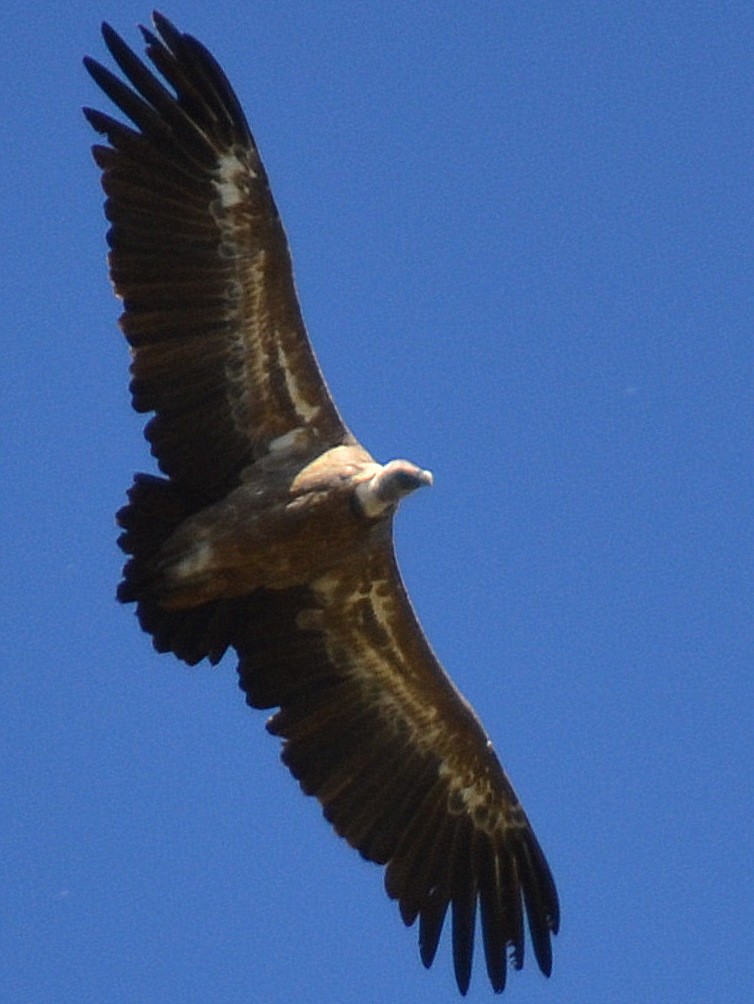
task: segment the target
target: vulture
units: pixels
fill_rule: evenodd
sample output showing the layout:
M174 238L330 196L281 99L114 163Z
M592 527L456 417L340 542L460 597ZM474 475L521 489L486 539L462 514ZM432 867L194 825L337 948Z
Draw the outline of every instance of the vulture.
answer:
M155 12L152 29L141 28L150 69L106 23L103 38L122 77L87 56L86 69L129 124L87 107L85 116L105 142L92 148L106 198L110 277L124 308L119 323L131 349L131 396L136 412L152 413L144 432L162 475L137 474L117 518L125 564L117 599L131 604L158 653L172 653L187 664L218 663L229 648L237 654L240 685L252 709L275 709L266 728L282 740L282 759L307 795L316 796L332 828L366 859L385 867L384 884L407 926L418 920L419 955L427 968L433 963L447 911L455 978L462 995L468 990L477 924L492 989L503 991L508 967L522 968L526 925L537 966L548 976L552 965L551 937L559 930L559 907L555 884L534 832L478 718L439 664L419 624L401 579L393 548L393 520L401 499L433 481L430 472L402 458L379 464L348 430L330 395L305 330L296 294L288 245L260 155L238 99L219 64L201 43Z

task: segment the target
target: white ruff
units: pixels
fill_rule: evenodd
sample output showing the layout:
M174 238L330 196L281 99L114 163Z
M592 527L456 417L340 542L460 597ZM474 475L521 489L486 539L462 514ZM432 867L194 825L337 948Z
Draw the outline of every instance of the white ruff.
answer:
M376 474L373 478L358 485L355 492L362 510L367 517L372 518L379 516L389 507L390 503L382 500L377 496L375 485Z

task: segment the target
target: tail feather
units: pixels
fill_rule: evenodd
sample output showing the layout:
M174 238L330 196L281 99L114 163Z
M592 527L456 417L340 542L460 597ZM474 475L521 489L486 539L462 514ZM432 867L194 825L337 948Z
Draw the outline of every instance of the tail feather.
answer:
M171 610L159 605L156 567L162 545L183 520L198 510L204 504L191 498L166 478L137 473L128 494L128 504L117 513L117 520L123 531L118 540L119 546L130 557L123 568L123 579L117 590L117 599L123 603L136 603L136 612L141 627L152 636L154 647L159 652L171 652L191 666L206 658L214 665L223 657L245 604L244 600L217 600L189 609Z

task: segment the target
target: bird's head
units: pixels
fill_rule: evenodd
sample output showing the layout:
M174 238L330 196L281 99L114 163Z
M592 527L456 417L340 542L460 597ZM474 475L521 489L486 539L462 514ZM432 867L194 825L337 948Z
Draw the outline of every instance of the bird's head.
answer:
M420 468L411 462L403 459L395 459L379 468L371 478L358 485L356 495L362 510L368 518L377 518L389 509L394 509L403 498L420 487L433 485L433 476L431 472Z

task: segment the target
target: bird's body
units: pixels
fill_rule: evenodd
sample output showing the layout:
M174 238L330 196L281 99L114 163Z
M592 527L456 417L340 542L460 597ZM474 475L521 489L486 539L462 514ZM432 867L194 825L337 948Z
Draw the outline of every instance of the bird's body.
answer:
M154 590L163 606L174 609L193 607L214 599L231 599L263 588L280 590L305 584L337 565L367 543L373 525L358 506L357 487L371 479L381 467L359 446L338 446L311 459L285 451L273 451L247 469L240 485L223 498L182 521L154 556Z
M432 652L407 597L393 552L392 522L401 499L432 480L430 473L404 459L379 465L357 441L340 417L324 382L301 319L287 243L251 131L225 74L203 46L155 13L156 33L142 28L149 58L166 83L150 72L108 25L103 35L128 84L91 59L85 64L98 84L133 123L133 128L89 108L85 114L109 144L93 148L107 197L111 277L125 308L120 323L132 351L132 397L136 410L155 413L145 431L163 476L138 474L118 518L123 531L119 543L128 558L117 596L135 607L158 652L171 652L187 663L218 662L230 647L237 653L240 684L252 708L278 708L267 728L283 740L282 758L306 792L319 798L328 821L365 858L386 866L385 885L408 925L419 919L419 945L425 966L434 959L446 911L452 912L452 947L457 983L463 993L469 984L477 909L489 978L496 992L505 986L508 959L518 969L523 964L525 915L539 968L551 972L551 936L559 927L559 903L547 862L485 731Z

